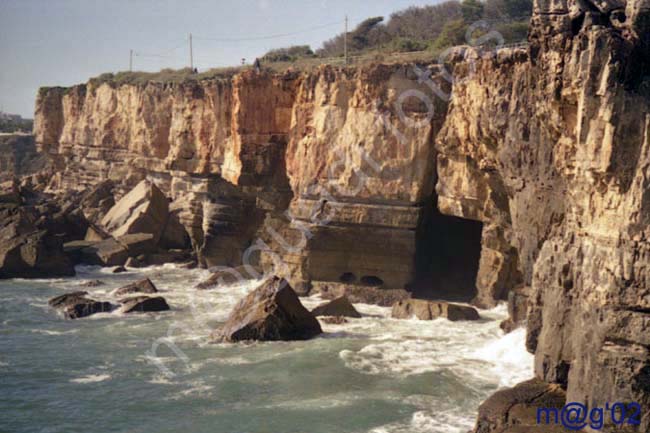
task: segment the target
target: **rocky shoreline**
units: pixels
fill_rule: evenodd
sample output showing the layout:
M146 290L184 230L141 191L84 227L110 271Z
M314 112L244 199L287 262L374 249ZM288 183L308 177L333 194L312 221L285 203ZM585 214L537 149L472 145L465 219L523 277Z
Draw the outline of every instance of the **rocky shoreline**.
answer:
M215 269L214 275L197 290L264 276L263 284L234 310L230 320L215 338L227 340L311 338L321 329L315 316L301 305L298 295L319 293L352 315L350 301L393 306L393 317L477 319L476 310L455 304L470 301L482 309L507 300L511 319L501 324L505 331L527 326L527 349L535 355L535 380L497 394L481 408L476 433L535 431L530 417L537 405L575 401L597 408L614 401L638 402L643 409L637 432L650 430L650 328L648 169L650 165L650 5L644 0L581 2L536 0L527 47L486 51L459 48L445 65L380 64L345 68L323 66L312 72L275 74L246 71L227 79L136 85L93 82L68 88L42 88L37 98L35 124L36 152L15 153L21 164L1 162L13 170L0 186L0 278L34 278L73 275L75 263L132 268L172 262ZM77 292L51 302L71 319L115 306ZM157 296L125 300L132 310L165 309ZM433 94L429 104L413 95Z

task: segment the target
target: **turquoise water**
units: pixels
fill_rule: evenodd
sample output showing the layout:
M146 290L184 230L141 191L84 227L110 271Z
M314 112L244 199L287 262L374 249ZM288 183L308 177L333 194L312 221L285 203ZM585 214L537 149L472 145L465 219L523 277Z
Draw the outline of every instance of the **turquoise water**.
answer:
M327 433L331 432L406 433L463 433L472 428L479 403L498 388L532 377L532 357L524 351L524 333L520 330L504 337L497 324L506 316L504 307L482 312L481 322L453 323L442 319L430 322L390 319L388 308L359 304L355 305L365 316L342 325L323 325L325 335L310 341L245 344L237 345L208 343L209 334L225 319L237 300L254 287L255 283L209 291L197 291L191 288L208 274L202 270L181 270L169 265L115 275L97 268L81 268L78 277L68 279L0 281L0 431L13 433L96 432ZM107 285L86 290L102 298L110 298L110 290L144 276L151 278L172 306L171 312L139 315L102 314L76 321L65 321L46 305L49 298L79 288L83 280L102 279ZM309 309L322 301L317 296L302 300Z

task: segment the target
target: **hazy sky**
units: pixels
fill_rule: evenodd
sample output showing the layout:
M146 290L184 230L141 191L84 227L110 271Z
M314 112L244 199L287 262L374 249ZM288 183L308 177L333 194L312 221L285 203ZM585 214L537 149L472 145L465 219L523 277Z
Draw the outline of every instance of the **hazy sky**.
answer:
M186 0L0 0L0 110L33 118L35 96L39 86L76 84L105 72L128 70L129 50L143 54L134 58L134 70L156 71L166 67L179 68L189 65L188 33L193 33L195 64L200 70L218 66L237 65L244 56L249 62L269 49L295 44L310 44L315 50L325 40L342 31L344 15L348 14L351 28L367 17L381 15L387 18L391 12L413 5L434 4L437 0ZM242 41L222 41L214 39L235 39L263 37L296 32L301 33L288 36Z

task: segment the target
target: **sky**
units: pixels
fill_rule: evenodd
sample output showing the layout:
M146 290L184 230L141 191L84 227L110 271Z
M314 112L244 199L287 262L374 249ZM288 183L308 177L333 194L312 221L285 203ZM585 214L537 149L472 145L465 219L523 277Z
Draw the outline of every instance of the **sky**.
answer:
M392 12L414 5L435 4L437 0L151 0L0 0L0 110L32 118L37 91L40 86L66 86L84 82L102 73L128 70L130 49L135 51L133 70L157 71L163 68L179 68L189 66L189 33L193 34L194 64L200 71L214 67L236 65L245 57L249 63L270 49L297 44L308 44L318 49L324 41L343 31L345 14L349 16L349 29L370 16L384 16L387 20Z

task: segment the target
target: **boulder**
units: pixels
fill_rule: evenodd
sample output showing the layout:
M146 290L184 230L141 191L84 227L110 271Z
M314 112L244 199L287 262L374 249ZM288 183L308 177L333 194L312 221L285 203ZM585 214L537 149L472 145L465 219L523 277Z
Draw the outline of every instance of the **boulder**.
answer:
M123 266L118 266L114 268L112 272L114 274L123 273L127 272L127 269Z
M0 208L0 278L33 278L67 276L75 275L74 267L72 262L63 251L63 236L49 227L48 213L40 214L39 209L23 207L16 204L2 204Z
M147 254L155 251L156 247L153 234L148 233L134 233L121 236L116 240L127 249L129 257L136 257L143 254Z
M115 204L113 193L114 185L113 181L109 180L105 180L100 182L92 188L90 188L83 193L80 204L87 219L93 223L98 221L102 215L105 215Z
M156 185L149 181L143 180L111 208L101 220L101 225L114 237L118 238L127 234L142 233L151 233L156 244L161 237L169 216L169 201Z
M235 284L239 282L254 279L259 275L254 269L250 272L246 266L239 266L234 268L224 268L214 272L204 281L196 285L195 288L202 290L211 289L220 286L225 286Z
M123 266L128 258L128 250L113 238L111 238L100 241L77 241L69 242L64 245L64 250L70 254L76 262L86 264L106 266Z
M76 319L85 317L102 312L110 312L114 310L115 306L109 302L93 300L87 297L86 298L87 292L83 291L77 291L52 298L48 302L48 304L62 313L65 318L72 319Z
M421 320L432 320L439 317L444 317L451 321L470 320L477 320L480 318L477 310L472 307L452 303L431 301L415 299L400 301L393 305L391 317L399 319L408 319L414 316Z
M399 301L409 299L411 295L409 292L403 289L390 289L360 285L325 282L313 282L313 289L321 294L324 299L335 299L345 295L352 303L361 303L378 305L383 306L390 306Z
M276 276L268 279L238 303L222 328L213 337L219 341L233 342L249 340L269 341L274 340L305 340L320 334L322 330L318 321L301 303L298 297L286 280Z
M123 306L121 311L125 313L142 312L154 312L171 310L169 306L164 298L159 296L155 297L141 296L136 296L123 299L119 301Z
M334 316L345 317L360 318L361 314L357 311L346 296L342 296L329 302L321 304L311 311L314 316Z
M127 294L136 293L156 293L159 291L157 289L150 279L146 278L122 287L115 290L114 295L119 297Z
M477 423L474 433L558 433L567 431L560 423L556 424L552 421L547 425L543 419L541 424L537 424L537 408L556 408L559 412L565 404L566 394L559 385L545 383L537 378L521 383L512 388L502 389L491 396L480 405Z

